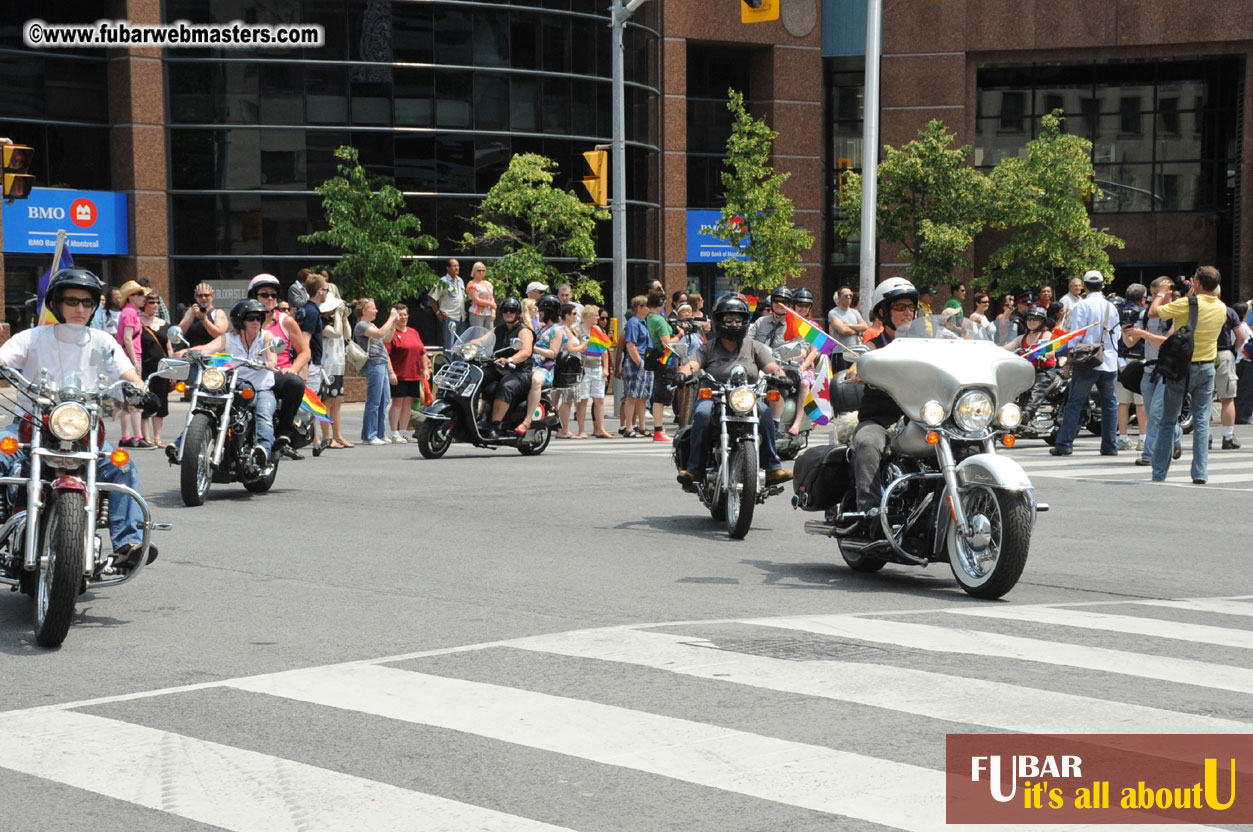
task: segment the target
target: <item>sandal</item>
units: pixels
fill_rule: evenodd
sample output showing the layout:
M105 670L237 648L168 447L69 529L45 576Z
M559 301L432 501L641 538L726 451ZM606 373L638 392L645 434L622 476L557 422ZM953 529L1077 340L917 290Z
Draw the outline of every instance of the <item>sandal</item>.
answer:
M582 433L571 436L573 439L580 440L585 440L589 438L587 433Z
M618 438L613 434L608 432L594 433L593 435L595 438L604 439L613 439Z
M332 440L328 448L335 449L345 449L349 448L354 447L353 445L346 442L347 441L342 442L338 440Z

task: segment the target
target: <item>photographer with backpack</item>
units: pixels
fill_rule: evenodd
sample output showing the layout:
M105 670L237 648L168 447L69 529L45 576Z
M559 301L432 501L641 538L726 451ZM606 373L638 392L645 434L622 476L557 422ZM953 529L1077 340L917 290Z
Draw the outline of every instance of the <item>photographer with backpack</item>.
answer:
M1157 292L1148 313L1149 318L1175 321L1175 332L1161 344L1153 374L1164 381L1163 404L1159 420L1153 425L1152 478L1154 482L1164 482L1169 470L1173 447L1171 426L1178 420L1185 394L1190 393L1195 415L1195 428L1192 436L1193 454L1191 474L1193 484L1205 484L1207 480L1208 446L1210 435L1210 407L1213 397L1219 335L1227 318L1226 307L1216 295L1220 282L1220 273L1214 266L1200 266L1192 276L1187 296L1168 302L1165 292Z

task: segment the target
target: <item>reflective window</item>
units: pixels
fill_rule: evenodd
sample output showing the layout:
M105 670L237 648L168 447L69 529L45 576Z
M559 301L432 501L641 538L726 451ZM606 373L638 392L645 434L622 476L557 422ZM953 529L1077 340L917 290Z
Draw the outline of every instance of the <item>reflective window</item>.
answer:
M478 73L474 79L474 113L475 125L478 129L489 130L508 130L510 118L509 101L509 79L505 75Z
M433 125L434 113L434 75L431 69L396 68L393 92L394 117L396 126L408 126L427 127Z
M433 136L403 134L396 137L394 144L395 151L395 186L404 191L414 191L431 192L437 190L437 180L435 160L435 140Z
M399 62L422 63L428 64L434 61L434 35L431 4L406 2L393 4L393 59Z
M473 62L475 66L486 67L504 67L509 65L509 21L508 12L480 9L474 12Z
M436 126L450 128L471 128L473 124L472 115L473 93L473 76L472 72L441 69L435 72L436 102Z
M471 15L468 11L454 8L437 8L434 13L434 63L443 66L470 66L473 62Z

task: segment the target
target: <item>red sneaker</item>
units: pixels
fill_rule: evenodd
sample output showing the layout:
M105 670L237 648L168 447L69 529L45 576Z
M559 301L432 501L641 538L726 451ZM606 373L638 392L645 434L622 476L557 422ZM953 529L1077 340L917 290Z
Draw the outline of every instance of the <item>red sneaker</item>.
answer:
M671 442L672 438L665 433L664 430L657 430L653 432L652 440L655 442Z

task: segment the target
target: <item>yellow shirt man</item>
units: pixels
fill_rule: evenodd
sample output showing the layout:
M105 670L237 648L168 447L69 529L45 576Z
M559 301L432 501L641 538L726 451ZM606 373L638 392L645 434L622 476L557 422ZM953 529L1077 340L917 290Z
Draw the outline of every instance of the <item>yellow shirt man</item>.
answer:
M1197 294L1198 304L1198 314L1195 332L1192 362L1214 362L1217 357L1217 339L1226 320L1226 306L1218 297L1208 294ZM1174 320L1176 328L1187 323L1189 310L1189 298L1185 296L1157 308L1157 315L1164 320Z

